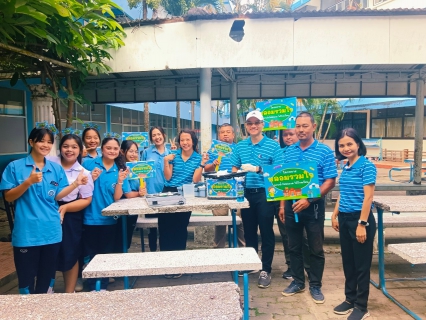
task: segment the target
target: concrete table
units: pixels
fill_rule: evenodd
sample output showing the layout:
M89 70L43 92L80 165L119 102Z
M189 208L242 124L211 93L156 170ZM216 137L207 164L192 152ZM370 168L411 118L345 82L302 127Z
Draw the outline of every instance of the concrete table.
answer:
M387 211L395 213L414 212L426 212L426 196L420 195L422 196L374 196L373 203L377 209L378 214L377 218L378 222L378 249L379 255L378 259L379 267L379 284L370 279L370 281L376 288L381 289L382 292L402 309L415 319L422 319L391 296L386 289L386 281L392 281L392 279L385 279L385 262L384 255L383 212ZM393 279L399 281L402 279Z
M199 211L210 211L216 209L230 209L232 213L233 223L233 233L234 247L237 247L237 239L236 210L239 209L248 208L249 204L246 199L242 202L238 202L235 200L210 200L204 197L190 197L186 198L186 203L182 205L175 205L152 207L148 206L146 199L142 197L136 197L138 198L127 199L123 199L113 203L102 211L102 215L107 216L122 216L123 249L123 253L127 253L127 215L156 214L176 212ZM126 290L129 286L127 277L124 277L124 287ZM238 273L234 272L234 280L238 285Z
M0 295L1 314L0 319L15 319L19 320L36 319L130 319L152 320L173 319L183 320L192 319L214 320L219 319L237 320L242 318L239 289L237 285L231 282L219 282L213 283L153 288L148 288L129 290L121 290L102 292L44 294L24 295Z

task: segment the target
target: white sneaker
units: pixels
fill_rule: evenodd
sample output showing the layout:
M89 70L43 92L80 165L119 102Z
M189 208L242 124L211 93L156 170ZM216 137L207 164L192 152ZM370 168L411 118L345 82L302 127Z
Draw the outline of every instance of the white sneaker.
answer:
M83 291L83 280L82 278L78 278L75 286L75 292L79 292Z

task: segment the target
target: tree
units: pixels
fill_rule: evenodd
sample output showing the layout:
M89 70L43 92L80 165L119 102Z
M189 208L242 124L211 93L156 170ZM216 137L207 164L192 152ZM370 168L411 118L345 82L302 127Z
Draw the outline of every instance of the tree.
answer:
M222 0L178 0L180 1L174 0L161 0L161 5L170 15L177 16L181 16L187 14L190 9L200 7L207 6L209 9L212 5L218 12L222 11Z
M230 1L234 8L235 13L243 14L251 12L267 12L286 11L290 11L290 7L293 2L292 0L230 0Z
M124 45L123 39L125 35L123 28L114 18L113 8L121 8L110 0L93 0L89 1L67 0L58 1L54 0L0 0L0 73L8 73L12 87L21 78L25 84L28 77L40 77L49 87L49 93L53 99L52 107L55 115L55 125L61 130L60 113L60 100L67 105L67 126L71 125L74 102L80 103L84 102L84 98L79 94L87 76L105 73L111 70L104 62L112 58L107 49L117 49Z
M336 131L336 128L334 120L341 121L344 117L344 112L341 106L336 99L319 99L309 98L307 99L301 99L302 103L308 112L312 114L317 125L315 132L315 138L323 142L331 131ZM327 127L325 131L324 136L322 136L323 128L326 124ZM328 120L325 116L329 115Z

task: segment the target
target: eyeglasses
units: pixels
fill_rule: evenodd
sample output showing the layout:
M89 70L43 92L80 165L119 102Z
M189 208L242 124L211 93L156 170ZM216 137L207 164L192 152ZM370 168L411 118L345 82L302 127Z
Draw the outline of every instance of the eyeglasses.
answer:
M129 150L128 152L127 150L127 154L138 154L138 151Z
M258 126L262 123L264 122L262 121L258 121L254 122L246 122L247 127L248 126L252 126L253 125Z

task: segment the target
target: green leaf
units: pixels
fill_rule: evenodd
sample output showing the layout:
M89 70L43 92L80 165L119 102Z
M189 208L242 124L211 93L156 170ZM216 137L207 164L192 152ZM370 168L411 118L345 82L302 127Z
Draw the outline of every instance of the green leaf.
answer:
M23 26L24 29L30 33L42 39L46 38L46 34L47 35L45 30L37 28L34 28L30 26Z
M55 3L54 6L58 12L62 17L69 17L71 16L69 10L68 10L64 7L57 3Z
M36 11L34 8L27 6L23 6L16 9L16 13L19 13L23 14L28 15L40 21L45 22L46 22L47 17L44 13Z

